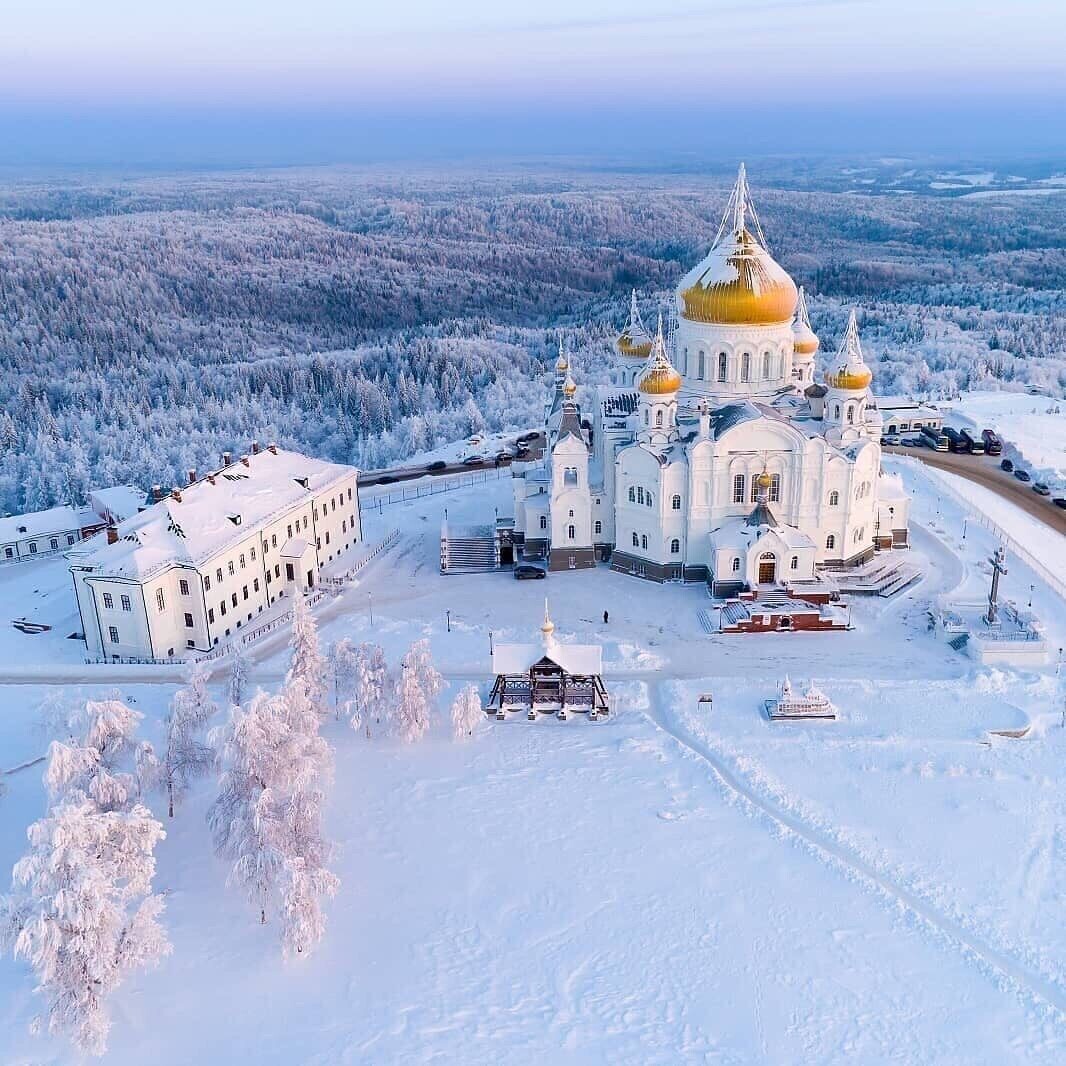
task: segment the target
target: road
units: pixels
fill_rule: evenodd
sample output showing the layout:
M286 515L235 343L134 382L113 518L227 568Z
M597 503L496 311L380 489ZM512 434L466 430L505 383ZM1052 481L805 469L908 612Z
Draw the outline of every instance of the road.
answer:
M929 465L958 475L986 488L1012 503L1054 530L1066 536L1066 511L1055 506L1048 498L1037 495L1029 484L1020 481L1000 468L1000 457L938 452L924 447L910 448L884 445L882 451L916 459Z
M427 476L435 476L511 466L512 458L497 460L494 455L486 455L484 464L450 463L430 470L425 464L413 466L388 468L379 470L360 472L359 481L360 487L403 482ZM536 461L542 457L545 440L543 433L539 433L536 438L527 441L528 449L520 458L524 461ZM517 439L506 446L511 449L517 449Z

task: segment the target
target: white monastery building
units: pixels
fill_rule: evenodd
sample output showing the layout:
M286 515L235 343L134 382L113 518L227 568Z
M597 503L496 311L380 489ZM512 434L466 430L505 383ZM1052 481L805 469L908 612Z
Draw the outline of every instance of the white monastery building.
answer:
M743 165L710 253L682 279L676 291L677 327L667 344L660 322L655 336L644 327L634 293L628 322L617 341L618 363L613 386L578 393L566 355L560 352L555 391L547 413L548 452L542 462L514 467L514 539L526 557L546 554L551 571L583 568L609 558L614 569L655 580L707 581L716 595L783 588L800 594L819 585L818 569L858 565L878 549L908 545L908 500L899 478L881 472L882 419L871 390L872 373L863 356L854 311L821 385L814 382L814 359L820 343L809 322L803 293L771 256L751 203Z
M263 450L254 445L235 461L226 453L222 467L200 479L190 470L188 486L173 491L146 509L117 523L72 561L74 588L89 652L109 658L164 659L210 649L252 622L280 597L306 591L317 584L322 567L344 556L362 541L357 486L358 470L269 446Z

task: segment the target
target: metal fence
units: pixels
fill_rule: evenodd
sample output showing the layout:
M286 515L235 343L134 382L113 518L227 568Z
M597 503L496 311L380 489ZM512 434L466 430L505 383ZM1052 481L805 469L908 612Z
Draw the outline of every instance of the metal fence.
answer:
M419 481L415 483L390 486L371 486L360 490L361 502L366 506L380 510L385 506L449 492L476 484L497 480L511 476L508 467L503 467L450 474L444 474Z
M956 489L942 472L914 458L906 456L893 456L894 460L913 469L919 470L931 480L947 495L967 512L971 519L990 532L1052 588L1059 597L1066 601L1066 584L1047 569L1045 565L990 518L978 509L974 503Z

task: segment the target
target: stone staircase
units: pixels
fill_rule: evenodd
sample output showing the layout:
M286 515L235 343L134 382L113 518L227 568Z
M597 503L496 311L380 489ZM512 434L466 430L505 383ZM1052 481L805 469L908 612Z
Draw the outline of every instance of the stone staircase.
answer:
M442 545L441 572L466 574L496 571L497 567L495 540L491 532L462 531L447 536Z
M895 596L921 579L922 574L918 567L900 558L890 557L877 557L862 566L847 570L834 571L832 576L842 594L878 596L884 598Z

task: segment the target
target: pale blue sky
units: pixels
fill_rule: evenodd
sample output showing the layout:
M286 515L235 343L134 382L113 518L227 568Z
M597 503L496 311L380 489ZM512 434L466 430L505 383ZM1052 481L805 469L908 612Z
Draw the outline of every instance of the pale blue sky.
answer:
M777 128L786 113L819 129L817 149L829 147L827 119L841 109L910 116L920 135L937 120L954 126L970 114L976 131L986 102L1029 119L1066 102L1066 4L1061 0L764 0L544 0L522 5L482 0L402 0L151 0L6 0L0 41L0 133L83 118L101 121L131 114L201 115L216 125L221 114L373 117L415 121L434 115L452 121L489 114L522 122L547 115L617 124L628 108L646 123L658 115L667 127L717 117L727 125L744 115Z

